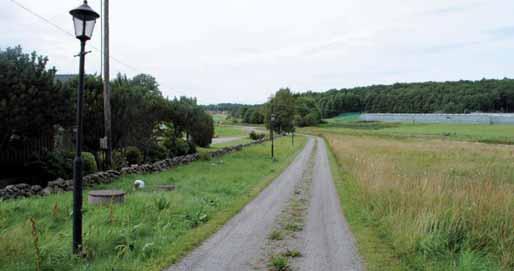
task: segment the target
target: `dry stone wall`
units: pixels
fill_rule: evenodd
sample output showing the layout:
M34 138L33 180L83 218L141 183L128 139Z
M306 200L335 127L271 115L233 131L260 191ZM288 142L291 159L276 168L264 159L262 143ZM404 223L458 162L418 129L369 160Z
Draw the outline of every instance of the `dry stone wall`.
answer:
M120 171L112 170L98 172L84 176L83 179L84 186L89 187L94 187L95 185L111 183L120 177L125 175L151 173L163 171L181 165L188 164L201 158L199 153L184 155L155 162L151 164L134 165L120 169ZM73 180L65 180L60 178L49 182L47 187L43 188L38 185L31 185L23 183L12 185L7 185L4 189L0 189L0 199L13 199L37 196L44 196L52 194L65 192L73 190ZM213 158L222 156L226 154L242 150L245 147L265 142L265 139L253 142L222 148L207 154L209 158Z

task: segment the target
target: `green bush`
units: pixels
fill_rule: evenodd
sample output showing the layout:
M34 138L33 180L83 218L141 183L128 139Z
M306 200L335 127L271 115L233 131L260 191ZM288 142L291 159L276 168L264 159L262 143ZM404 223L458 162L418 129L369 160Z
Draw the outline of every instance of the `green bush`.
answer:
M50 152L46 155L45 164L46 175L48 180L54 180L58 178L71 179L73 172L73 153L69 153L56 151L54 152Z
M253 140L261 140L265 138L265 134L263 133L256 133L256 132L252 130L249 134L249 138Z
M122 167L126 167L128 163L127 162L125 154L122 151L118 150L114 150L112 154L112 165L114 169L121 169Z
M180 156L188 154L195 153L196 151L196 147L192 144L181 138L177 138L174 146L171 142L171 140L166 144L168 148L168 152L170 157Z
M143 156L141 152L138 148L133 146L130 146L126 148L126 154L125 152L127 163L130 165L134 164L138 164L142 162L143 158Z
M95 158L93 154L88 152L82 152L83 165L84 175L90 174L98 171L96 162Z
M213 119L211 115L203 111L202 109L198 108L195 112L192 122L193 122L190 133L192 141L197 145L201 147L208 147L212 143L212 139L214 135L214 124Z
M167 152L166 148L156 143L157 144L152 144L149 148L147 154L147 160L154 162L156 161L165 159L167 156Z

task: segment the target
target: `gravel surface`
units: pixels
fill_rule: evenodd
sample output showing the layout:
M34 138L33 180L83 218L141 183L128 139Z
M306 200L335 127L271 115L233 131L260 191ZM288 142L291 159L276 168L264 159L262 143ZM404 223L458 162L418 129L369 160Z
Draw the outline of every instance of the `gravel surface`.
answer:
M305 225L302 231L290 235L297 241L281 242L286 245L295 244L294 249L300 251L302 256L290 260L292 270L318 271L345 270L363 270L352 236L342 214L330 171L326 148L324 141L318 138L309 138L305 147L286 170L256 198L246 206L219 231L176 265L170 267L167 271L189 270L222 271L231 271L258 270L266 267L266 263L256 266L255 259L261 258L265 262L269 254L269 239L270 233L278 228L277 224L295 198L295 189L304 182L305 176L311 176L312 180L307 183L312 187L306 190L309 198L307 212L302 212L305 217ZM314 159L314 167L308 165L311 158ZM317 140L317 148L314 147Z
M321 270L325 271L356 270L363 270L363 268L355 246L355 242L341 209L339 200L332 177L325 142L321 139L317 139L318 143L316 163L314 167L313 178L313 184L311 190L312 195L305 228L304 237L304 257L300 258L299 270Z
M225 143L233 141L237 141L238 140L243 139L243 137L220 137L218 138L213 138L212 140L212 144L218 144Z

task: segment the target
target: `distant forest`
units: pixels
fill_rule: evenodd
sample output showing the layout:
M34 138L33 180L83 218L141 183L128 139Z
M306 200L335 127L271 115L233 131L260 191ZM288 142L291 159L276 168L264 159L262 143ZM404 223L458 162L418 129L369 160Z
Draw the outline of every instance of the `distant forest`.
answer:
M359 87L348 89L334 89L320 93L311 92L296 94L297 97L310 97L316 100L323 118L332 117L347 112L392 113L433 113L437 112L450 113L491 112L514 112L514 79L490 80L484 80L477 81L437 82L411 83L398 83L391 85L377 85L365 87Z
M482 112L514 112L514 80L505 78L501 80L491 80L444 82L398 83L391 85L377 85L344 89L333 89L323 92L306 92L292 94L295 101L295 121L298 126L303 126L317 124L324 118L334 117L342 113L353 112L386 113L459 113ZM208 110L229 112L231 116L247 123L264 123L265 105L247 105L227 103L222 104L203 106Z

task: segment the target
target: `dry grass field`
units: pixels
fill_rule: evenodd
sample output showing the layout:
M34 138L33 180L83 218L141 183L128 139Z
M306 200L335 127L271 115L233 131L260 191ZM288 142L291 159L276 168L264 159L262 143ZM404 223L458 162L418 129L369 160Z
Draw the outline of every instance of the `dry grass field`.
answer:
M328 132L323 134L336 157L341 170L350 176L343 179L342 189L353 189L344 193L353 200L347 207L342 199L345 212L358 213L358 219L349 222L354 226L371 228L383 243L390 247L394 261L401 263L398 269L415 270L514 270L514 146L431 139L405 139L368 136L354 136Z

